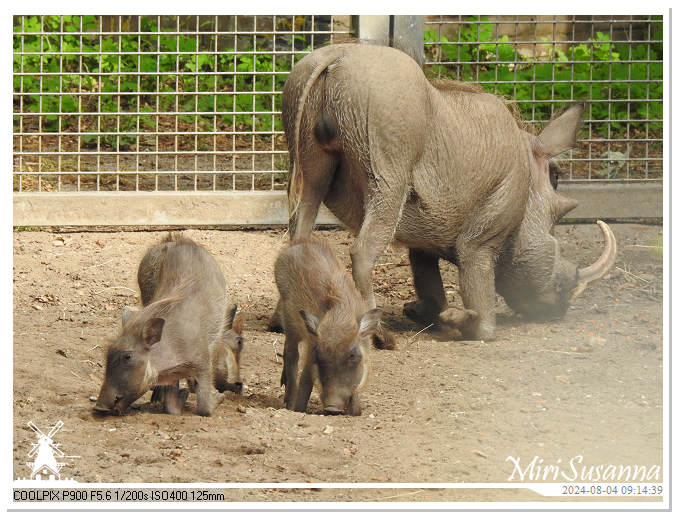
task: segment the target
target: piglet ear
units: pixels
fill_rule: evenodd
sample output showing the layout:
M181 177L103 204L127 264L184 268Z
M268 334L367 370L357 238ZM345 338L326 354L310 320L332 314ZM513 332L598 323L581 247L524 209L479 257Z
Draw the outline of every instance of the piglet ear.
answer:
M241 336L243 331L244 325L244 319L242 313L237 315L236 315L238 307L236 303L227 308L226 315L226 325L227 329L232 329L237 335Z
M363 337L366 336L371 336L375 334L381 318L382 314L382 310L375 308L363 314L360 320L359 329L359 336Z
M242 313L241 313L236 316L234 320L233 319L232 329L238 336L242 336L243 331L244 327L244 318Z
M227 330L232 328L233 326L234 317L235 317L237 310L237 304L233 304L229 306L228 306L226 310L225 317L225 322L226 328Z
M315 336L319 335L317 330L320 320L316 316L304 310L300 310L299 313L302 318L309 333Z
M142 332L142 337L144 344L146 348L150 348L154 344L160 341L165 321L161 318L152 318L147 320L143 327Z

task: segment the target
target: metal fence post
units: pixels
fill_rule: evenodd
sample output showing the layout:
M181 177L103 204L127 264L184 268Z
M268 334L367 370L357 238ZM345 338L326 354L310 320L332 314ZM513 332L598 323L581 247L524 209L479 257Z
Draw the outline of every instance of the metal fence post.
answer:
M388 46L390 33L390 16L382 15L356 15L352 17L352 31L362 42L371 44Z
M378 45L392 46L408 54L422 66L424 61L424 16L409 16L403 15L377 16L361 15L352 17L352 32L363 42Z
M395 16L391 16L390 33L393 47L402 51L409 55L421 66L424 64L424 16L414 16L399 15Z

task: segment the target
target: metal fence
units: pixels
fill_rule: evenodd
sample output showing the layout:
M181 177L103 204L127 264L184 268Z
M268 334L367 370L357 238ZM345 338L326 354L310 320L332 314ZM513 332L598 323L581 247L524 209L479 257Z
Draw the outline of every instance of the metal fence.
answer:
M196 191L284 189L289 164L280 117L280 95L286 76L296 61L318 46L351 38L349 17L325 16L14 16L13 21L13 86L14 190L20 192ZM566 180L651 181L662 177L662 18L649 16L619 17L501 17L433 16L425 18L425 73L436 76L475 82L516 102L526 120L539 126L558 108L581 97L589 102L581 142L565 161Z
M425 23L425 70L429 75L478 83L490 92L502 95L516 103L525 121L539 126L570 101L582 99L587 102L584 123L577 148L564 155L562 163L566 181L649 181L662 178L663 78L662 16L502 16L498 17L462 16L428 17Z
M14 16L14 191L61 191L274 189L284 186L288 163L280 115L280 95L287 74L296 61L318 46L348 37L348 23L338 27L332 16Z

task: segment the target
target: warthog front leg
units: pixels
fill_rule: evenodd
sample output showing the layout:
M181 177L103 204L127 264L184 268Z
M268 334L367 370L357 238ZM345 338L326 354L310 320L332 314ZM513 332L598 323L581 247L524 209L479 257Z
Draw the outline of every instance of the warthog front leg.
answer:
M418 249L409 249L409 255L414 285L418 300L404 304L404 315L415 322L425 325L438 323L439 315L447 306L445 294L439 266L439 257Z
M302 371L299 377L293 410L299 412L306 412L307 407L313 386L311 360L302 367Z
M465 308L478 313L478 318L467 320L466 324L461 331L465 339L490 341L495 339L495 252L490 248L466 244L458 247L459 261L459 272L460 290Z
M350 253L352 264L352 274L357 288L363 297L369 310L376 308L376 301L372 286L372 272L377 258L382 255L392 240L406 201L407 190L405 185L398 189L384 193L376 189L368 205L360 231ZM395 349L395 341L393 336L380 321L372 342L377 348L386 349ZM375 200L380 200L378 205Z
M281 384L285 385L285 395L284 400L287 409L294 409L295 402L297 394L297 375L299 354L298 347L298 340L288 335L287 334L284 346L284 365L281 378Z

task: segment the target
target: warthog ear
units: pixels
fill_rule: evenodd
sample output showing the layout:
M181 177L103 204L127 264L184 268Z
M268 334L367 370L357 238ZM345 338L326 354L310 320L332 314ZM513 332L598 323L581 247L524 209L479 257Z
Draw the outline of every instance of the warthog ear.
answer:
M304 322L308 332L315 336L318 336L317 330L320 320L314 315L304 310L300 310L299 312Z
M122 325L125 326L128 321L129 321L132 315L132 311L129 307L125 307L122 312Z
M159 341L160 341L165 321L161 318L152 318L147 320L143 327L142 332L142 338L146 347L148 348Z
M375 334L381 318L382 314L382 309L375 308L367 312L361 317L359 327L359 336L371 336Z
M581 122L585 104L581 102L574 105L557 117L550 121L539 135L536 142L535 152L549 157L553 157L576 146L577 135Z
M554 213L556 218L555 222L557 222L566 214L579 205L577 200L560 195L557 195L557 197L553 203Z

